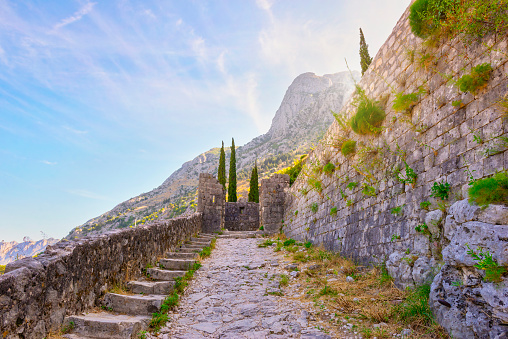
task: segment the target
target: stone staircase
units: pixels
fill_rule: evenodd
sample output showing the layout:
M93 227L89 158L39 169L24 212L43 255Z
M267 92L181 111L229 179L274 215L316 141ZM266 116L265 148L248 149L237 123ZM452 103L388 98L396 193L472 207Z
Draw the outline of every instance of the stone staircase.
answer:
M199 252L206 246L210 246L214 235L201 234L197 237L193 237L174 252L169 252L165 254L164 258L159 260L159 268L148 268L146 272L148 278L127 282L128 291L120 293L107 293L104 297L102 306L104 310L65 317L63 328L70 332L63 336L70 339L80 339L87 338L91 339L108 338L116 339L137 338L140 332L147 329L153 313L159 312L165 299L173 290L175 282L174 278L183 276L188 269L197 261Z
M252 238L261 237L266 232L262 231L232 231L224 230L221 234L216 237L221 238L241 238L239 239Z

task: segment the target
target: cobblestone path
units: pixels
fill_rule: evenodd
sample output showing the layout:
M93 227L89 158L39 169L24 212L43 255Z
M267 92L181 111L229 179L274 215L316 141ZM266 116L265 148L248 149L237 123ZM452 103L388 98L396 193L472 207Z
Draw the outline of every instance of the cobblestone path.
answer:
M181 300L179 307L170 315L170 320L162 330L158 337L163 339L170 338L190 339L207 338L281 338L324 339L332 337L322 332L309 322L309 314L298 300L291 300L281 295L279 287L280 274L285 272L279 265L280 257L270 248L258 248L257 244L262 240L253 238L247 239L231 239L219 238L211 256L203 262L203 267L197 271Z

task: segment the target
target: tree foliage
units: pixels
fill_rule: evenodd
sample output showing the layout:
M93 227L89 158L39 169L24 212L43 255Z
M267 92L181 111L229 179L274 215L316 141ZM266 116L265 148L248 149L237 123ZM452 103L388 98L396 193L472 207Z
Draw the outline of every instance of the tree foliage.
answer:
M254 202L259 203L259 190L258 175L257 162L256 162L251 175L249 192L248 199L249 202Z
M236 153L234 139L233 137L232 139L231 153L230 164L229 173L228 194L228 202L237 202L237 187L236 166Z
M362 30L360 27L360 53L361 63L362 75L365 73L372 61L372 59L369 54L368 50L368 46L366 43L364 35Z
M222 147L221 147L219 163L218 172L218 180L223 186L225 190L226 188L226 176L225 159L224 142L222 142Z

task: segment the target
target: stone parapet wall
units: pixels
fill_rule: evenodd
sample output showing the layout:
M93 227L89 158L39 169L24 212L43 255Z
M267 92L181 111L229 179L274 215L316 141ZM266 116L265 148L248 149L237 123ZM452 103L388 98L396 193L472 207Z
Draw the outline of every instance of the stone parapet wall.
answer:
M153 264L169 250L173 249L180 243L190 238L192 234L200 232L202 227L202 213L197 213L189 217L167 220L145 226L114 231L95 237L85 238L75 241L63 241L48 247L44 253L35 258L25 258L7 265L6 274L0 276L0 331L2 338L15 339L19 338L40 339L46 337L49 332L59 333L64 316L83 312L100 304L100 298L107 290L116 285L121 285L142 275L142 270L149 264Z
M487 36L480 43L464 44L458 39L439 42L436 47L428 47L412 34L408 21L407 9L359 82L367 97L380 102L387 114L381 134L373 136L362 136L350 131L346 131L335 121L320 143L307 158L306 166L288 192L285 207L285 235L300 240L309 240L363 263L382 262L394 251L423 250L416 237L415 227L424 221L425 212L419 207L422 201L431 201L436 209L438 201L430 197L432 185L436 182L448 182L452 187L448 204L466 197L469 178L468 171L477 179L508 168L508 152L499 137L508 135L508 121L502 119L503 110L495 103L506 95L508 82L507 36ZM494 70L487 86L475 95L460 92L447 77L456 80L480 63L490 63ZM425 90L411 114L397 113L392 108L396 93L408 94L416 91L421 85ZM341 138L357 140L357 153L346 158L340 153ZM396 177L397 167L404 177L406 163L418 176L414 185L401 183ZM340 112L349 118L356 112L353 96ZM321 168L330 161L335 167L335 171L326 174ZM374 189L374 195L364 194L366 185ZM358 187L347 188L354 181ZM399 207L400 211L396 213L392 210Z
M202 231L205 233L217 232L224 228L225 206L225 201L226 193L224 188L217 179L210 174L205 173L201 173L199 177L198 198L197 212L203 213L203 227Z
M225 224L224 228L230 231L254 231L259 229L259 203L251 202L226 202L225 207Z
M260 187L260 222L263 227L265 232L270 233L274 233L279 232L283 224L284 214L284 207L286 200L286 192L289 187L289 175L285 174L275 174L268 179L262 179Z

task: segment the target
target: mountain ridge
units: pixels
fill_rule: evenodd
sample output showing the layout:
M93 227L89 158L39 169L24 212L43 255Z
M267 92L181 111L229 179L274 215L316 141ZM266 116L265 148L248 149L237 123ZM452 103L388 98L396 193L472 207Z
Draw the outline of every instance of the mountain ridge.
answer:
M237 147L236 152L239 196L246 198L248 187L248 181L253 164L257 159L260 179L269 176L278 170L291 165L293 161L309 151L312 146L322 136L334 119L330 111L339 111L354 90L353 75L356 81L360 77L359 72L342 72L320 76L308 71L296 77L288 88L277 111L274 116L268 132L253 139L244 145ZM199 173L205 172L216 175L218 164L220 148L213 148L188 161L175 171L160 185L152 190L122 202L109 211L74 228L66 238L71 239L98 233L117 228L129 227L147 223L162 217L167 218L176 216L185 212L190 213L195 209L195 203ZM229 147L226 151L226 163L229 164Z

